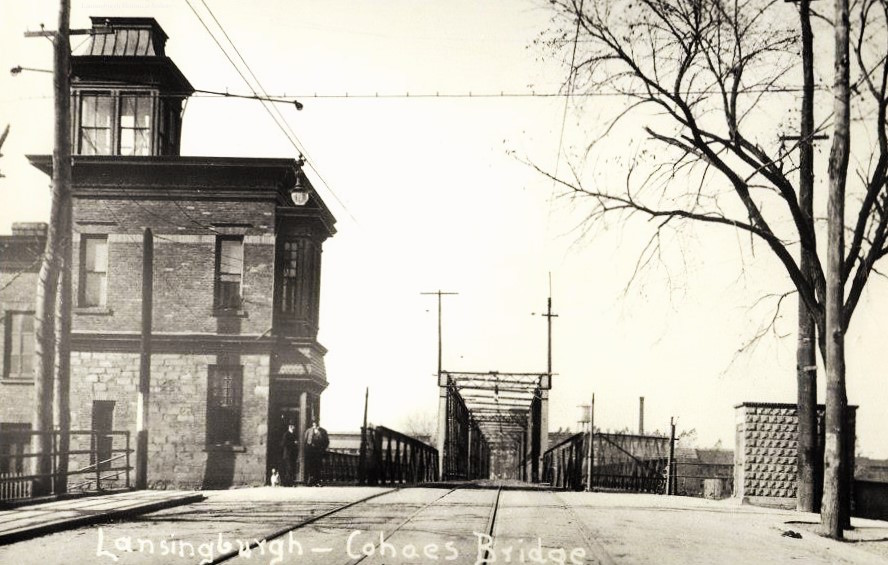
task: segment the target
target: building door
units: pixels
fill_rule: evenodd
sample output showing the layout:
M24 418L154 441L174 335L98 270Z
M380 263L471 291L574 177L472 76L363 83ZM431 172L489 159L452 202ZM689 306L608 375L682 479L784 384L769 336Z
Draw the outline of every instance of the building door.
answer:
M0 473L24 473L25 462L24 454L28 453L31 437L30 435L31 425L27 423L2 423L0 426Z
M269 450L267 474L270 475L271 469L276 469L280 472L283 467L282 460L282 439L289 423L293 423L296 427L297 436L299 435L300 411L299 406L292 406L284 405L275 407L272 413L272 417L269 423L269 441L268 448ZM298 472L298 464L299 458L297 457L294 463L295 467L293 470L294 474Z
M92 429L95 433L93 437L93 441L91 457L91 464L97 464L100 471L111 467L110 457L112 457L113 437L108 434L113 428L113 413L115 402L111 401L95 400L92 407Z

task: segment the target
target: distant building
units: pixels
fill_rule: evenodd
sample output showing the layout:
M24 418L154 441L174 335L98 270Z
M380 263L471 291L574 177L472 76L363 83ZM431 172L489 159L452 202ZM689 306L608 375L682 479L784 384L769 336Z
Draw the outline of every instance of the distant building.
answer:
M323 346L317 342L322 243L335 232L335 219L309 183L298 160L179 156L183 104L194 89L164 52L166 35L152 18L93 18L93 26L109 24L114 33L92 35L87 54L72 57L73 187L74 298L71 403L71 429L128 430L135 436L141 326L143 234L146 227L153 231L153 306L148 479L153 486L215 487L265 483L272 468L280 468L280 436L291 421L302 431L321 410L320 395L327 385ZM5 422L26 424L30 419L30 403L12 409L10 396L3 394L0 407ZM108 434L101 445L100 461L120 449L122 438ZM51 156L31 156L31 164L49 175L52 170ZM89 449L88 438L73 438L72 449ZM3 312L29 312L26 300ZM92 462L72 459L72 468ZM23 370L22 382L33 379Z
M675 454L676 494L680 495L700 497L706 495L705 480L720 480L723 484L722 496L727 497L732 494L734 466L734 455L733 450L725 449L705 449L676 447Z
M22 472L24 468L23 461L20 456L28 450L29 436L20 432L30 432L33 400L34 354L34 322L35 292L40 264L39 260L46 241L46 223L13 223L12 234L0 236L0 322L0 341L3 345L3 352L0 361L0 473Z

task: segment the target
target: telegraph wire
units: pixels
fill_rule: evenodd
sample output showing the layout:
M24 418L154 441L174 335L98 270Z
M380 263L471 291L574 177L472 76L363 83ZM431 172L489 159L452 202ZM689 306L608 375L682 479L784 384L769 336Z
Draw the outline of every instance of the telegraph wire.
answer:
M285 135L293 147L308 159L307 164L315 173L330 193L352 220L359 225L357 220L326 180L312 160L304 146L293 131L286 119L274 105L270 106L264 102L270 98L258 79L221 24L204 0L200 0L207 11L237 55L248 72L253 78L258 89L263 95L261 97L247 78L225 49L221 43L195 8L190 0L185 0L189 7L216 44L256 98L262 102L265 109Z
M547 231L551 220L552 208L552 200L553 200L559 171L569 104L573 88L575 77L575 60L578 44L581 21L578 15L572 51L568 78L567 87L562 116L556 160L554 170L552 186L549 199L549 208L547 216ZM583 14L583 0L580 1L579 13Z
M353 93L349 92L339 93L304 93L293 95L267 95L267 98L205 90L194 90L205 95L197 97L232 97L252 99L265 99L269 101L293 104L296 100L315 99L352 99L356 100L371 99L445 99L453 98L468 99L511 98L560 98L583 97L616 97L649 96L646 91L618 91L614 90L604 91L565 92L561 91L503 91L478 92L474 91L454 92L423 92L385 93L375 92ZM775 87L743 89L738 94L799 93L803 91L801 87L793 86ZM683 92L684 95L720 95L720 93L712 90L692 90ZM822 92L831 92L830 87L820 86L815 89Z

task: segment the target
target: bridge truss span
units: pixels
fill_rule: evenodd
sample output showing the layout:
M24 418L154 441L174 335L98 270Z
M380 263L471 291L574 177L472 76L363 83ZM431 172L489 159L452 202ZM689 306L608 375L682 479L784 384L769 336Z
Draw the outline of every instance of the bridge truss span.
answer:
M442 371L439 383L440 393L439 416L439 450L441 457L442 480L459 480L484 479L490 477L540 481L541 458L547 447L548 424L548 394L551 384L551 373L523 373Z

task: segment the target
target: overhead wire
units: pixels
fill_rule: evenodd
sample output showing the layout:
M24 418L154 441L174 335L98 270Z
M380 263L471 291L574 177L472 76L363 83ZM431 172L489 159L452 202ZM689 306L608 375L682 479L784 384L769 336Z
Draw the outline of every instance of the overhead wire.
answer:
M303 156L308 160L306 164L310 167L329 192L355 224L359 224L357 220L324 177L306 149L290 126L286 119L274 105L265 103L270 98L261 83L224 28L213 12L204 0L200 0L209 14L255 83L256 89L232 58L196 9L190 0L185 0L189 7L226 58L256 98L262 101L263 107L291 144ZM263 96L258 95L260 91Z
M546 227L547 233L551 224L552 208L552 203L556 188L563 147L564 136L569 105L574 83L576 53L578 44L581 19L578 14L577 19L576 26L567 81L567 87L562 116L556 159L548 204L548 209ZM580 1L579 14L583 14L583 0Z

